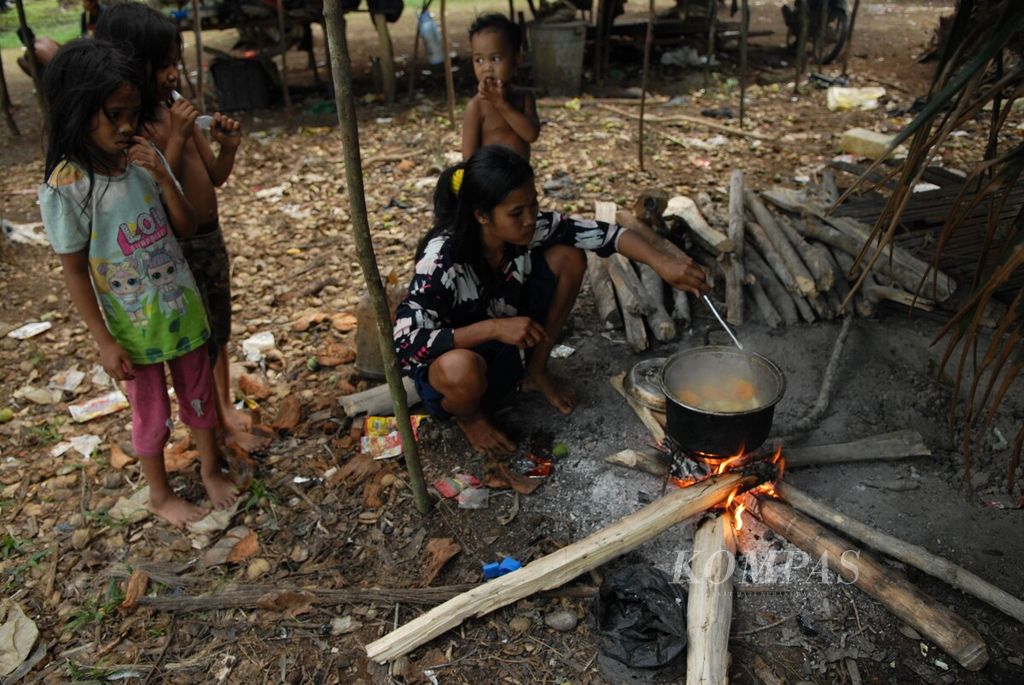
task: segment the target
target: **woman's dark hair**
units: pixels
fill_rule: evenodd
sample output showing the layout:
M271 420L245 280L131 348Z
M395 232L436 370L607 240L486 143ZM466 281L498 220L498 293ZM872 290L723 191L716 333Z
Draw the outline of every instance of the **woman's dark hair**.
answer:
M168 58L176 48L179 58L183 47L180 35L172 20L142 2L129 1L107 6L101 14L95 29L95 38L112 42L123 50L137 62L144 75L142 90L142 111L140 117L143 124L155 121L157 109L160 104L155 81L156 72L168 65Z
M478 33L489 31L495 31L504 35L509 42L513 54L519 54L523 41L521 27L503 14L497 13L489 13L477 17L470 27L469 32L470 41Z
M72 161L88 173L90 183L90 196L96 169L104 166L99 153L91 143L91 120L98 112L103 111L107 100L126 83L138 88L143 78L132 60L110 43L102 40L78 39L65 44L44 71L43 91L47 106L47 120L46 125L47 145L44 181L48 179L56 167L63 161Z
M488 216L513 191L533 182L534 172L528 161L507 147L496 145L480 147L468 160L444 170L439 177L434 196L434 225L420 241L416 255L417 259L422 255L427 243L438 235L449 235L456 260L471 265L486 286L492 278L490 269L484 261L481 231L475 212L479 211ZM452 177L458 169L462 170L461 184L456 193L452 186Z

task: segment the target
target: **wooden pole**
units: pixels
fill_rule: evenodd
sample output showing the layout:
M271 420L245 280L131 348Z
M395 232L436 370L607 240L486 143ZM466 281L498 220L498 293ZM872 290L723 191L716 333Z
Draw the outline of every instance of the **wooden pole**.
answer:
M12 105L6 80L3 70L2 54L0 57L0 106L2 106L7 125L13 136L20 137L20 132L18 128L12 112Z
M779 495L796 509L858 540L883 553L944 581L958 589L980 599L1018 621L1024 624L1024 602L947 559L933 554L922 547L908 543L847 516L785 482L779 482L774 486Z
M398 368L393 342L393 333L389 305L375 257L368 222L359 145L358 130L351 77L351 65L347 44L345 19L338 0L326 0L324 4L325 23L332 64L332 74L346 170L346 183L357 255L378 324L381 352L385 374L392 398L405 461L416 506L422 514L430 510L430 501L423 478L423 474L410 421L405 391Z
M806 66L806 51L810 20L809 7L809 2L807 0L798 3L800 11L798 21L797 52L795 62L795 68L794 93L799 95L801 83Z
M193 30L196 46L197 73L196 84L198 108L200 112L206 112L205 93L205 82L203 64L202 19L200 13L200 4L199 0L192 0Z
M644 48L641 87L641 94L638 130L638 159L640 171L644 171L644 119L647 90L649 78L650 56L653 39L653 28L655 19L654 0L649 0L649 9Z
M384 663L406 654L460 624L469 617L479 617L540 591L558 587L587 571L598 567L613 558L632 550L673 526L715 505L725 499L731 491L745 484L740 474L728 473L712 477L688 487L676 490L617 522L579 541L532 562L518 570L483 584L436 607L366 646L367 657L379 663Z
M279 45L281 60L281 84L283 99L287 117L291 116L291 102L288 81L287 51L288 47L285 23L284 0L277 0L276 4L279 35Z
M723 266L726 276L726 301L728 322L738 326L743 324L743 301L745 234L743 203L743 173L738 169L733 169L730 179L728 215L728 236L734 246L734 251Z
M735 559L736 547L730 515L718 513L700 523L694 538L687 606L687 654L686 685L723 685L728 682L729 659L728 648L733 599L733 574L736 568Z
M440 10L442 41L446 86L448 113L451 126L455 128L457 124L455 116L455 97L454 84L447 27L447 0L441 0Z
M411 103L413 100L416 76L419 66L420 23L418 14L416 25L413 48L409 71L408 92L408 99Z
M746 497L749 511L775 532L806 552L814 559L823 559L829 569L882 603L887 609L937 645L966 669L977 672L988 663L987 646L973 626L910 583L903 577L803 515L796 512L790 505L766 498Z
M389 106L394 103L396 95L396 79L393 47L386 18L383 14L370 14L378 36L385 101Z
M860 0L854 0L847 37L847 41L843 51L842 64L842 75L846 76L848 73L849 56L852 49L852 44L854 36L854 28L860 5Z
M749 0L742 0L740 38L740 92L739 115L739 126L742 130L745 119L745 109L746 104L745 99L747 83L748 69L748 44L750 15Z
M40 110L45 118L47 111L47 104L43 93L39 70L39 66L35 50L35 38L29 39L33 34L28 26L25 12L23 4L23 0L15 0L17 14L20 28L28 43L27 47L28 63L31 71L30 76L34 86L37 100L40 106Z

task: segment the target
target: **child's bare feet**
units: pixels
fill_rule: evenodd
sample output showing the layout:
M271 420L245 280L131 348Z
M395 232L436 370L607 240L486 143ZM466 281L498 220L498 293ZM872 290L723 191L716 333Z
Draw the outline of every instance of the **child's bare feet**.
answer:
M490 455L512 454L517 446L503 432L499 430L483 415L478 414L471 417L456 417L456 421L466 436L474 450Z
M536 390L540 392L546 397L550 404L564 414L569 414L574 410L577 400L575 392L568 385L558 383L545 371L533 371L527 373L522 386L524 391Z
M160 496L151 494L149 505L150 511L177 528L184 528L186 524L200 520L207 514L206 510L183 499L172 492L166 495Z
M237 485L228 475L221 472L218 467L213 469L202 469L201 475L204 487L215 509L220 510L230 508L238 498L240 493Z

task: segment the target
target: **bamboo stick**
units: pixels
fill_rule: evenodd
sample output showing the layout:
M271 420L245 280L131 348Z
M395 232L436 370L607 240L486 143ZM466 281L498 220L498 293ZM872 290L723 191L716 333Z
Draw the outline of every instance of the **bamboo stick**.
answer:
M694 537L687 607L687 654L686 685L723 685L728 682L729 655L728 648L733 599L733 573L735 569L735 540L729 515L718 513L700 523Z
M356 252L377 321L382 358L385 374L392 398L405 461L416 506L422 514L430 510L430 500L426 490L415 439L410 422L405 390L400 375L393 343L393 330L388 302L373 250L367 215L356 117L351 76L351 63L347 45L346 22L338 0L326 0L324 4L325 24L332 65L332 73L346 173L346 185Z
M517 571L500 577L449 600L366 646L367 657L379 663L385 663L409 652L462 623L471 616L481 616L540 591L558 587L578 576L652 539L665 530L713 506L726 498L730 492L743 484L745 480L738 474L730 473L711 477L689 487L676 490L621 520L579 541L532 562Z
M769 499L746 497L750 511L775 532L817 559L823 559L830 569L880 602L890 611L937 645L969 671L978 671L988 663L987 646L974 627L887 567L796 511L790 505Z
M1024 624L1024 602L949 560L934 554L919 546L908 543L847 516L784 481L774 485L778 494L796 509L851 536L877 550L942 580L956 588L981 600Z

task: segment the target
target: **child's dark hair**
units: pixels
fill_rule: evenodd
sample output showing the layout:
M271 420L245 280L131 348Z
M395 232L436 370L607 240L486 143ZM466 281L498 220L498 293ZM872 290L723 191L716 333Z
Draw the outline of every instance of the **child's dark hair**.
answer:
M112 42L123 50L137 62L144 75L141 121L147 123L155 121L157 109L160 104L155 82L155 73L169 64L168 60L174 49L180 57L182 49L182 41L175 25L170 19L146 4L129 0L106 7L98 20L94 37Z
M478 33L489 31L496 31L505 35L510 44L514 54L518 54L522 47L523 39L520 26L501 13L489 13L476 18L469 30L470 41Z
M77 39L66 44L59 50L44 72L43 91L47 106L47 120L46 125L47 143L44 182L62 161L72 161L88 173L90 181L90 195L96 168L103 168L97 151L91 143L91 120L98 112L103 111L107 100L126 83L139 88L143 77L134 63L122 52L109 42L90 39Z
M456 260L471 265L482 280L485 288L493 281L491 270L484 261L480 222L475 217L477 210L491 217L495 208L513 191L533 182L534 172L528 161L507 147L498 145L480 147L469 159L443 171L438 180L434 195L434 225L420 241L416 255L418 260L430 239L440 235L449 235ZM458 169L462 171L458 189L453 188L453 177Z

